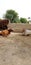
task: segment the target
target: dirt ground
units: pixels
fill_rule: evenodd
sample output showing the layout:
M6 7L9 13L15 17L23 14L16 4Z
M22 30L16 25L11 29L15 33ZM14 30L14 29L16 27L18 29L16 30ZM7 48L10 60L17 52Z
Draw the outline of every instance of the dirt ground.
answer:
M0 65L31 65L31 36L22 36L19 34L11 33L9 36L5 37L0 36Z

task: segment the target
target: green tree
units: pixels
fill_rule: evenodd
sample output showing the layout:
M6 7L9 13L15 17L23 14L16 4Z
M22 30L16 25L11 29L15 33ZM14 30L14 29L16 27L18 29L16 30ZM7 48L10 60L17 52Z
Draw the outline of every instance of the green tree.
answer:
M13 10L7 10L5 16L4 14L4 18L9 19L11 23L18 23L19 21L18 13Z
M27 19L25 18L20 18L20 22L23 23L27 23Z

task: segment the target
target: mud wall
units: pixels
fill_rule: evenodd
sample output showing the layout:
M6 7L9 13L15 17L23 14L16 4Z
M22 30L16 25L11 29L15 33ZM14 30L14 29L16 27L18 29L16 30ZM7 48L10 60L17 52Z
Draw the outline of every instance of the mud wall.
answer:
M20 23L10 23L8 26L8 27L13 29L15 31L19 32L23 29L31 29L31 24L26 24L22 23L24 24Z

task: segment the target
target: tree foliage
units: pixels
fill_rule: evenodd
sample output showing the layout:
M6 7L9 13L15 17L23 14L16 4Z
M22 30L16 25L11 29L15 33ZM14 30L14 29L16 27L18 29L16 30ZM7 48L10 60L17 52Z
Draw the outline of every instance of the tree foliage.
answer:
M25 18L20 18L20 22L23 23L27 23L27 19Z
M4 18L5 18L9 19L11 23L15 23L19 22L19 20L18 13L16 11L12 10L7 10L5 16L4 14Z

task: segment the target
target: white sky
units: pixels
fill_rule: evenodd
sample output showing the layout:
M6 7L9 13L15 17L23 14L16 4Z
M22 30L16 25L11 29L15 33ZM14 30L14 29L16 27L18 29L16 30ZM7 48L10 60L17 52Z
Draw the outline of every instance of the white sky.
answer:
M12 9L18 12L19 16L22 17L26 17L26 18L30 16L31 18L31 0L0 0L0 18L2 18L3 14L7 11L5 10Z

